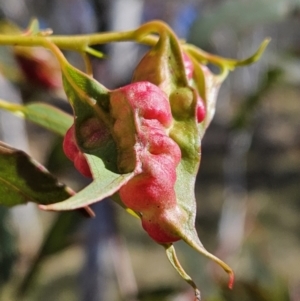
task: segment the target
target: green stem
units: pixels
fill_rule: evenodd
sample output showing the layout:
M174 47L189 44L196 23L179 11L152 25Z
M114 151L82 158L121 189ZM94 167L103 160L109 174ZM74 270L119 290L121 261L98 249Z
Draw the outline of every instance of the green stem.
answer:
M219 67L221 71L219 75L223 78L227 76L228 72L238 67L248 65L258 61L265 50L270 41L269 37L263 41L255 53L251 56L245 59L241 60L231 59L225 58L205 52L204 50L200 49L193 45L187 44L182 47L200 62L204 64L211 63Z
M154 34L159 34L159 37L155 36L152 36L152 38L160 38L168 33L169 34L175 35L172 30L166 23L159 21L155 21L149 22L142 25L137 29L134 32L134 39L139 42L143 42L144 39L151 34L156 33ZM153 40L154 44L158 41Z
M23 112L24 110L23 106L18 104L11 103L2 99L0 99L0 108L14 113L20 113L20 115L24 116Z
M87 53L81 53L83 60L85 65L86 73L88 76L93 77L93 71L91 62L90 58Z
M60 48L66 50L70 50L82 52L86 50L86 47L94 45L104 44L114 42L131 41L135 41L135 29L134 31L120 32L112 32L92 34L88 35L60 36L57 35L47 36L48 40L53 43ZM0 45L17 46L44 46L45 37L41 36L32 36L6 35L0 34ZM156 43L157 39L154 35L149 37L144 37L140 42L147 45L152 45Z
M89 47L90 46L115 42L133 41L151 46L155 45L160 37L151 34L158 33L160 36L167 33L167 32L172 35L177 39L170 27L166 24L160 21L153 21L144 24L135 30L120 32L110 32L85 35L62 36L54 35L49 35L45 36L36 34L37 35L8 35L0 34L0 45L17 46L28 46L32 47L37 46L45 46L45 39L54 44L61 49L75 51L83 53L86 52L101 57L101 53ZM192 45L182 43L183 49L191 54L200 62L205 64L210 63L220 66L221 72L220 76L225 77L228 71L233 69L238 66L242 66L250 64L258 60L262 54L270 40L266 39L261 45L255 54L244 60L240 60L226 59L206 52Z

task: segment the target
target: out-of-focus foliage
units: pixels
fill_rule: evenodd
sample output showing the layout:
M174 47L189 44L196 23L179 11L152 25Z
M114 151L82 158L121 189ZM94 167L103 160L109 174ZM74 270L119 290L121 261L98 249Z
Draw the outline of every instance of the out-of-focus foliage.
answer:
M231 30L235 33L245 32L246 31L255 29L257 27L269 24L280 22L289 17L292 13L294 11L300 8L300 0L244 0L240 1L232 0L227 0L225 1L221 1L219 5L211 5L210 9L201 15L201 16L193 25L190 34L190 41L196 45L205 44L211 40L214 35L216 30L223 29Z
M270 36L272 40L266 55L261 63L250 70L238 72L227 81L227 87L221 90L216 118L203 144L203 159L199 177L199 227L212 236L218 231L219 235L218 250L230 257L236 266L237 278L236 288L231 292L217 293L215 297L208 295L208 300L298 300L300 277L296 262L300 261L299 221L300 209L299 205L300 191L298 186L300 174L299 137L298 133L300 108L299 103L299 37L297 28L299 28L299 1L233 1L229 0L212 3L204 2L201 12L190 33L190 40L203 47L217 50L218 54L232 56L235 51L243 53L253 46L261 37ZM221 215L221 223L217 225L217 220Z
M0 248L0 271L1 269L0 278L0 286L8 280L11 275L12 268L15 261L17 255L16 252L16 247L13 234L9 220L9 214L8 209L4 207L0 207L0 239L1 243Z

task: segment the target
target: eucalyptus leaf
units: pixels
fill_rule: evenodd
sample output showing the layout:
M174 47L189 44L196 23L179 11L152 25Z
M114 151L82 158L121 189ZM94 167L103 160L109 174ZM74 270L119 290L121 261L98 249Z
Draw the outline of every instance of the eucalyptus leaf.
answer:
M117 155L118 153L114 139L110 135L108 138L101 146L91 149L84 147L86 137L82 136L80 129L83 123L89 119L95 117L101 120L104 126L109 130L112 126L113 121L111 119L109 113L109 90L107 89L94 79L69 64L65 59L61 59L64 88L71 105L72 105L74 113L74 117L76 138L78 146L86 153L92 154L101 158L107 168L113 172L118 174L117 161Z
M63 136L72 124L73 120L72 116L52 106L46 104L40 103L30 103L24 107L24 113L26 118L31 121L51 131Z
M67 210L80 208L99 201L116 193L128 180L134 176L133 172L126 174L119 174L117 166L117 149L113 138L110 135L105 142L100 146L89 148L85 146L85 141L86 137L81 133L81 128L85 121L95 117L101 120L104 126L110 129L113 124L109 114L110 106L109 97L109 90L107 89L91 77L69 64L62 54L59 49L50 45L53 49L54 53L58 58L62 69L64 88L74 112L75 131L77 144L85 155L93 175L93 182L75 195L65 201L47 206L41 206L42 209L49 210Z
M14 104L4 100L0 100L0 108L9 111L14 114L18 116L22 117L30 121L51 131L63 136L66 132L73 122L73 117L57 108L47 104L37 102L31 103L24 105Z
M45 206L39 206L43 209L48 210L71 210L87 206L94 203L102 200L114 194L125 184L134 176L134 173L122 174L122 175L114 173L107 169L105 167L102 159L95 156L85 154L91 169L94 175L94 179L92 183L87 186L76 194L68 199L59 203L49 205Z
M70 197L73 193L71 189L60 183L41 165L28 156L25 152L18 150L0 142L0 205L11 206L32 202L40 204L47 204L59 202Z
M226 272L230 274L230 285L232 284L233 278L233 273L229 266L213 255L208 252L203 246L199 239L195 228L196 208L196 202L194 189L196 176L199 168L201 156L201 141L207 126L198 126L196 115L197 97L196 90L189 86L183 62L183 50L179 41L171 30L158 22L151 26L145 26L145 30L152 32L156 30L160 35L158 42L144 57L139 64L134 72L133 81L150 81L162 89L167 95L169 99L173 117L173 123L169 130L169 137L173 139L178 145L181 151L181 160L176 169L176 173L177 177L175 185L176 201L178 206L186 218L184 221L180 220L168 220L173 232L198 252L213 260L223 267ZM197 76L201 83L197 87L200 91L200 95L205 96L207 108L210 112L207 115L207 123L209 123L214 113L216 96L214 92L214 82L207 85L205 75L200 69ZM171 245L165 245L167 257L177 271L195 290L196 299L200 300L199 290L189 276L182 269L176 256L174 247Z
M39 33L40 32L40 28L39 21L36 19L32 19L29 24L27 29L26 32L31 35L35 35Z
M180 263L177 257L175 249L173 245L171 244L165 244L163 245L166 251L166 254L170 262L175 269L183 279L193 287L195 292L195 296L196 300L201 300L200 293L200 292L196 285L190 276L185 272Z

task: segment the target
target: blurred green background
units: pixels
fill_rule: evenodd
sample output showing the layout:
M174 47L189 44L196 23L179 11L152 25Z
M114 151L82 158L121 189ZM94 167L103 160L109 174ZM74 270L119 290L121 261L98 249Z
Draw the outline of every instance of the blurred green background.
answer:
M227 289L227 277L221 269L181 243L176 244L180 260L201 290L203 300L212 301L261 301L299 301L300 297L300 105L300 0L189 0L185 1L169 0L0 0L0 18L8 19L25 28L32 16L37 16L44 28L52 28L56 34L73 34L134 28L143 22L153 19L162 19L169 23L179 36L212 53L231 58L243 58L252 54L264 38L271 37L271 42L261 60L252 66L235 70L226 81L220 90L215 118L203 140L201 166L197 180L196 192L198 208L196 224L200 239L209 251L217 255L233 267L236 274L236 282L233 291ZM180 279L167 260L163 249L148 238L137 221L109 200L95 206L97 218L90 221L76 212L59 214L40 212L33 204L12 209L0 207L0 301L100 301L104 300L177 301L193 300L193 293L185 282ZM44 164L64 182L77 189L87 184L62 154L61 138L1 111L0 120L0 139L25 150ZM69 107L61 91L44 89L19 80L17 68L9 49L0 47L0 97L18 102L41 101L48 102L68 111ZM107 55L107 61L93 60L94 76L110 88L129 82L134 67L144 50L130 43L100 47ZM76 55L70 53L68 57L78 67L81 63Z

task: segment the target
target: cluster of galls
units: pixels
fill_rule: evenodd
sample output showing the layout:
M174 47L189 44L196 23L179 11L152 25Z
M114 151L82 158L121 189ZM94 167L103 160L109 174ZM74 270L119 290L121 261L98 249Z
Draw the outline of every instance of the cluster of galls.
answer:
M121 173L130 172L125 167L133 160L132 156L136 157L134 166L135 176L119 189L119 195L125 206L140 214L143 227L154 240L160 243L170 243L181 239L176 230L176 226L181 220L183 225L187 219L186 213L178 205L174 188L176 180L176 168L181 159L181 151L178 145L168 134L173 122L170 100L165 92L158 86L147 81L139 81L109 92L110 111L111 117L115 121L112 128L114 138L118 148L118 166ZM77 144L74 125L73 124L66 134L64 139L63 148L66 155L72 161L79 172L88 177L92 177L91 171L84 155ZM107 139L107 129L97 118L93 117L82 124L80 128L81 136L85 137L87 144ZM198 93L195 118L199 123L204 120L206 112L205 105ZM187 55L183 53L183 59L186 77L188 82L193 79L193 64ZM128 120L130 114L132 119Z

